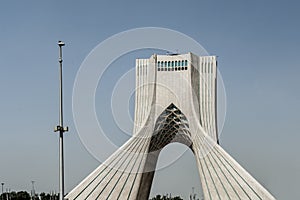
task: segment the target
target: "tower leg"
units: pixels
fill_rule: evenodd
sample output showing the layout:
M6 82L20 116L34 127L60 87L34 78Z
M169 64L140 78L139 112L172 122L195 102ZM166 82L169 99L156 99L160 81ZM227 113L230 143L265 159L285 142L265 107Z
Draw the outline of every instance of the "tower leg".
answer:
M138 192L137 199L145 200L149 199L149 197L153 180L154 174L155 174L155 170L158 159L158 158L160 151L154 151L156 152L149 153L147 158L144 171L145 171L142 175L141 181L140 183L140 187Z
M194 146L194 150L200 176L203 191L205 199L246 199L269 200L274 200L275 198L263 187L225 151L222 147L217 144L213 146L209 145L207 141L199 139L196 146Z

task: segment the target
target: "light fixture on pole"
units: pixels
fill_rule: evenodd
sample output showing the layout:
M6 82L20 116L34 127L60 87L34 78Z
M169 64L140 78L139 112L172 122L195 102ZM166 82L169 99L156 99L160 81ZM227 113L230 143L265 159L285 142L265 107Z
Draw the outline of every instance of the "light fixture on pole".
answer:
M63 88L62 83L63 85L62 76L62 61L63 63L62 56L62 47L65 46L65 43L61 41L58 41L59 51L59 77L60 85L59 89L60 95L59 93L60 98L59 103L60 103L60 107L59 112L60 112L59 119L59 125L55 127L54 131L57 132L59 132L59 200L63 200L64 198L64 162L63 143L63 133L68 131L68 127L63 127Z

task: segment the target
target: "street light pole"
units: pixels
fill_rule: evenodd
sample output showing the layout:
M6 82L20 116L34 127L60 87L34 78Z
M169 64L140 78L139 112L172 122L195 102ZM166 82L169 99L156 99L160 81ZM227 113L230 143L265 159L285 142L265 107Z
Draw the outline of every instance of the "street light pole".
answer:
M32 200L35 199L35 192L34 185L35 181L31 181L32 185L32 189L31 194Z
M9 191L7 187L6 189L6 193L5 197L6 195L6 200L9 200Z
M68 127L63 127L63 88L62 83L63 85L62 76L62 61L63 63L62 56L62 47L65 46L65 43L61 41L58 41L59 51L59 72L60 90L59 88L60 96L60 101L59 99L60 106L59 113L60 111L59 120L59 125L55 127L54 131L56 132L59 131L59 199L62 200L64 199L64 163L63 144L63 133L68 131Z

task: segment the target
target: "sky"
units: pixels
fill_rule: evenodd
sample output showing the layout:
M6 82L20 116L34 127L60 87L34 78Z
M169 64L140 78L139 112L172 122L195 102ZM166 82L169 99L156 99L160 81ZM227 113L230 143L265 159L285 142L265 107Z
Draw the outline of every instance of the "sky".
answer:
M264 0L244 1L233 0L227 1L216 0L206 1L105 1L20 1L1 1L0 12L0 88L1 93L0 116L0 181L5 183L4 189L31 191L31 180L35 180L36 191L41 192L58 191L58 135L52 131L58 123L58 40L63 40L66 44L63 50L64 66L64 123L69 126L69 132L65 134L65 181L66 193L73 188L101 163L89 153L81 142L74 123L72 109L72 91L77 72L87 55L101 42L118 33L135 28L150 27L158 27L170 29L183 33L197 41L212 55L218 55L218 66L224 82L227 100L227 108L225 124L220 136L221 146L230 154L278 199L298 199L300 195L299 187L300 171L299 142L300 136L298 128L300 108L299 75L300 71L299 60L300 32L299 19L300 2L295 0L285 1ZM134 67L136 57L150 57L154 50L142 50L124 55L112 63L96 93L96 113L106 132L115 134L116 143L121 144L127 140L114 121L110 107L113 87L121 75ZM187 199L194 186L196 194L200 194L200 182L192 151L186 151L183 156L171 165L156 172L150 195L171 193ZM163 159L169 153L186 149L182 144L170 144L163 150L159 160ZM129 100L128 109L132 116L134 100Z

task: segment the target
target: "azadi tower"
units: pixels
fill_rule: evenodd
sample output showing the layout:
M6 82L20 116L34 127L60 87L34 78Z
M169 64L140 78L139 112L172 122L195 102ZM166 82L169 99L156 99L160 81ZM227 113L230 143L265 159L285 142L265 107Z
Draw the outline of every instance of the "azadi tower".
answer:
M178 142L186 145L193 151L197 164L205 200L233 199L250 200L276 199L229 155L219 144L218 140L216 98L217 65L216 56L207 56L201 57L189 53L180 55L154 55L147 59L136 59L136 79L135 112L133 136L121 147L68 194L66 198L70 200L76 199L80 200L84 199L141 200L148 200L159 154L164 147L172 142Z

